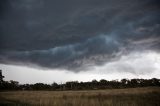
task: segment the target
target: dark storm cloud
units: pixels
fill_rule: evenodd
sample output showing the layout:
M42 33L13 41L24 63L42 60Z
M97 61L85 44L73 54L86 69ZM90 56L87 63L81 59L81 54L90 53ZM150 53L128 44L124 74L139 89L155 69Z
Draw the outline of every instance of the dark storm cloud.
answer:
M154 50L159 50L160 40L160 17L160 8L160 4L159 0L100 0L102 1L96 0L28 0L24 1L20 0L0 0L0 62L3 63L15 64L18 63L29 64L33 64L37 65L41 67L52 68L63 68L72 70L79 69L93 65L100 65L106 62L108 62L117 57L117 53L123 53L123 51L141 50L145 49Z
M102 60L105 55L107 55L110 57L112 56L113 52L117 52L118 50L118 46L119 46L118 42L113 41L113 40L112 36L108 37L110 36L101 35L101 36L94 37L89 39L82 43L78 43L71 45L66 45L52 48L44 50L39 50L25 51L21 51L3 52L6 58L0 57L2 61L9 61L9 60L13 62L15 61L21 63L19 62L34 63L39 63L37 64L44 67L55 68L59 68L76 69L81 66L84 66L89 63L91 65L92 63L92 65L99 62L100 65L100 61L97 60ZM99 55L98 58L95 56Z

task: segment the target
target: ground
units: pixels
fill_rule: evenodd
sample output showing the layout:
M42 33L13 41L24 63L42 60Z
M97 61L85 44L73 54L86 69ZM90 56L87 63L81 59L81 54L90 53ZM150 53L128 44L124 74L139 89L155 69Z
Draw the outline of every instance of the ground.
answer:
M119 89L115 89L99 90L79 91L14 91L0 92L0 106L160 106L160 87L146 87L144 88L139 88Z

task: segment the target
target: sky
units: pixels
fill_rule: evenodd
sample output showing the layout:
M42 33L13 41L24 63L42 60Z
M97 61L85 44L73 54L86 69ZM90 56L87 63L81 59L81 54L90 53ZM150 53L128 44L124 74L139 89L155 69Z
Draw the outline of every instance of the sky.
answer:
M125 78L160 78L160 13L160 0L1 0L0 3L0 69L2 70L6 80L15 80L21 83L35 83L39 82L48 83L57 82L59 83L73 80L84 81L90 81L93 79L105 79L109 80Z

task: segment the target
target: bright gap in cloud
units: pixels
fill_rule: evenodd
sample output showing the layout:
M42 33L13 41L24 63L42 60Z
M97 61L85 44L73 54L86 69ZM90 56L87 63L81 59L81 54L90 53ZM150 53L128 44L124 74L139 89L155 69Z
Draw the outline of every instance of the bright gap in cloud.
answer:
M140 75L151 74L155 72L160 70L160 54L156 52L150 51L146 51L142 53L140 52L131 52L130 54L121 56L121 58L120 59L116 61L110 62L102 66L96 66L95 65L94 70L105 73L105 74L112 73L112 74L115 73L131 73L136 75Z
M61 83L63 83L67 81L90 81L94 79L98 80L103 79L110 80L126 78L130 79L131 78L151 78L155 77L156 78L160 78L160 54L156 52L150 51L146 51L142 53L140 52L133 52L127 55L121 57L119 60L110 62L102 66L95 66L90 69L91 70L83 71L78 73L74 73L66 70L57 70L59 69L47 70L37 69L28 67L11 65L0 64L1 69L3 70L3 75L5 76L5 80L13 80L18 81L21 83L36 83L40 82L44 83L48 83L50 84L54 82Z

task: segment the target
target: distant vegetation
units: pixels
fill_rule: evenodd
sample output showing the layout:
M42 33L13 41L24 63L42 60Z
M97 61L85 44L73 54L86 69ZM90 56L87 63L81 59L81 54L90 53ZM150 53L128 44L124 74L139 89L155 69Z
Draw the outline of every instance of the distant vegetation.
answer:
M5 81L3 80L4 76L2 75L2 71L0 71L0 106L160 106L160 79L153 78L151 79L123 79L120 81L116 80L108 81L104 79L100 80L101 81L93 80L90 82L83 82L73 81L67 82L64 84L58 84L54 82L53 84L45 84L41 83L31 84L20 84L16 81ZM137 87L135 88L132 87Z
M104 89L121 88L125 88L142 87L155 86L160 87L160 79L153 78L151 79L134 79L128 80L130 79L123 79L120 81L116 80L108 81L104 79L99 80L101 81L93 80L90 82L83 82L73 81L67 82L64 84L58 84L55 82L52 84L37 83L35 84L19 84L19 82L11 80L12 81L5 81L3 80L4 76L3 77L2 72L0 69L0 89L1 91L8 90L58 90L56 91L63 90L91 90Z

